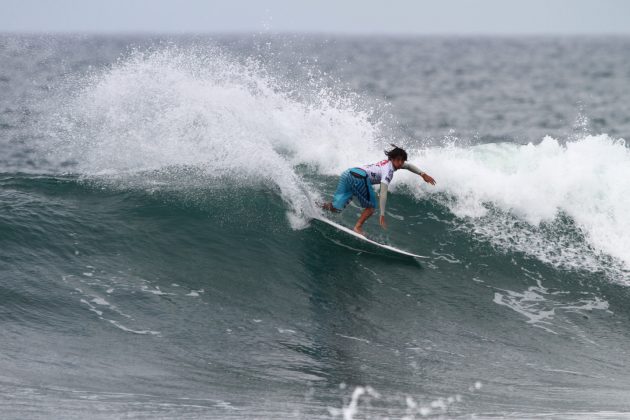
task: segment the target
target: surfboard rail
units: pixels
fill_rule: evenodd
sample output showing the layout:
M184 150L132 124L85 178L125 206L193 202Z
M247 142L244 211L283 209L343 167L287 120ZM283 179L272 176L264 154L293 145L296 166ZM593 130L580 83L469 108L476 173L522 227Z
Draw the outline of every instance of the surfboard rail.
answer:
M416 254L388 245L380 243L358 233L351 229L326 218L321 216L319 217L314 217L313 219L324 223L329 225L339 230L352 236L357 239L359 239L379 248L384 249L397 254L409 257L423 259L431 258L429 257Z

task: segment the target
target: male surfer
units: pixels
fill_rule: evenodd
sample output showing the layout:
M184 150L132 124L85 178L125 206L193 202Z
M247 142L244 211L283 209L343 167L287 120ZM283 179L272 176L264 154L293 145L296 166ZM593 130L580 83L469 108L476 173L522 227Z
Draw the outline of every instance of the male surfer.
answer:
M342 173L332 202L326 203L321 206L326 210L337 212L343 211L354 195L358 199L360 204L364 209L354 227L355 232L363 234L362 226L369 217L374 213L376 205L375 193L371 185L380 184L380 217L379 222L382 227L386 229L385 214L385 209L389 184L392 180L395 171L399 169L406 169L422 177L425 182L435 185L434 179L414 165L406 162L407 154L404 149L392 144L393 149L384 152L388 159L372 164L348 169Z

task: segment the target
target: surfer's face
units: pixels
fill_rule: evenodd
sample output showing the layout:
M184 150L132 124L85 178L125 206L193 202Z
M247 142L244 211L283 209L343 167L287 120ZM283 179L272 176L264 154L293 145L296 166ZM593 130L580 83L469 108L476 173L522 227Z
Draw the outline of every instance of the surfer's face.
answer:
M405 161L402 157L397 157L391 160L394 167L396 170L401 169Z

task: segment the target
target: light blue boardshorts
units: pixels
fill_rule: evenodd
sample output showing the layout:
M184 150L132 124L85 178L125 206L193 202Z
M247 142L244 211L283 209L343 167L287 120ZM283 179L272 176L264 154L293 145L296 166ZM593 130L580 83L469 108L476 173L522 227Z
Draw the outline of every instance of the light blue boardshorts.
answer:
M333 206L336 210L343 210L351 200L353 196L357 198L362 208L374 208L377 206L375 193L365 171L359 168L349 168L341 174L337 188L332 202Z

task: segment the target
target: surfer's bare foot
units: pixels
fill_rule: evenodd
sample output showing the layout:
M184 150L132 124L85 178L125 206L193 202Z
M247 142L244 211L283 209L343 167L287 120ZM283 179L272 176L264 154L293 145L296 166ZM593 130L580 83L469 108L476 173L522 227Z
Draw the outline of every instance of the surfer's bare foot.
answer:
M328 202L321 205L321 207L325 210L330 211L336 213L340 212L334 207L333 207L332 203Z
M361 235L365 236L364 232L361 226L355 225L354 229L353 230L357 233Z

